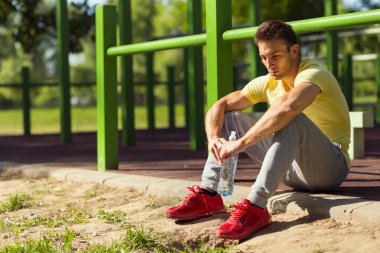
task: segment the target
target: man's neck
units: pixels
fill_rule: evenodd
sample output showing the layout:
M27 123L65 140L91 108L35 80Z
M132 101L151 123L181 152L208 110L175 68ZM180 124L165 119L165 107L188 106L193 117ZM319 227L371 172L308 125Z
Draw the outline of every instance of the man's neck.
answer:
M301 61L301 58L298 58L298 59L289 73L289 75L285 76L283 79L289 86L294 87L294 81L298 73L299 66Z

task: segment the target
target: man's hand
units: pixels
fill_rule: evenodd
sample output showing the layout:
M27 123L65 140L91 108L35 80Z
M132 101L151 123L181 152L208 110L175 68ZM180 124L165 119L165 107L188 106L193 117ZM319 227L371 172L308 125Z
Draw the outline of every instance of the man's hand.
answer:
M208 143L208 148L220 165L222 164L222 159L220 155L220 150L223 143L227 142L225 138L220 138L223 126L225 119L225 113L232 111L240 111L250 107L253 105L244 95L241 90L231 93L220 99L210 108L206 115L205 125Z
M217 160L219 165L222 165L222 158L220 155L220 151L223 145L223 144L227 142L227 140L223 138L215 138L210 141L209 142L208 146L209 150L213 155L216 160Z
M215 138L209 142L209 149L210 151L218 162L219 165L222 165L224 160L228 159L231 156L239 153L243 151L244 149L239 141L227 141L226 139L222 138Z
M235 141L228 141L224 143L219 151L220 156L222 160L225 160L231 157L232 156L237 154L243 151L244 149L239 140Z

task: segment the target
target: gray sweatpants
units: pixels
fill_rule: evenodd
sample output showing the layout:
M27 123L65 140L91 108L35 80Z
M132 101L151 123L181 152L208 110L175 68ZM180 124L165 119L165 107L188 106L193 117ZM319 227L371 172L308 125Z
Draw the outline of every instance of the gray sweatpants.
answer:
M296 190L307 190L315 192L320 191L329 191L334 190L340 186L346 178L349 172L347 163L339 147L330 142L328 138L324 135L314 123L303 114L300 114L285 127L279 131L244 150L250 158L256 163L262 166L247 198L254 204L261 207L265 207L269 198L273 196L279 185L282 182ZM244 112L230 112L225 114L225 122L222 132L223 137L227 139L231 131L237 131L237 139L245 134L256 122ZM210 152L204 168L201 187L208 188L216 191L218 186L220 171L221 167Z

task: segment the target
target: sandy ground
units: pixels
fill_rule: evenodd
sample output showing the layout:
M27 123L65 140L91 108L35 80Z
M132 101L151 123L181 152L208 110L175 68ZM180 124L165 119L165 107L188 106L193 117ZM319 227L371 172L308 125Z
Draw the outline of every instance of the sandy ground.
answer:
M0 213L0 219L3 224L19 224L36 217L50 217L69 216L74 213L78 214L85 220L83 224L62 225L55 227L50 227L39 225L17 232L12 231L6 226L0 227L0 246L11 245L32 238L38 239L49 233L59 233L65 231L66 227L76 232L72 245L73 249L83 249L97 242L106 245L122 237L125 232L126 225L141 226L152 229L160 233L169 233L171 238L175 241L183 243L195 243L203 240L213 246L233 245L231 252L351 252L380 252L380 229L379 224L357 224L353 222L338 222L331 219L321 219L307 216L301 217L288 214L273 215L273 224L258 233L244 242L231 241L227 242L214 237L215 229L228 218L228 214L222 214L192 222L175 222L164 217L165 210L170 206L179 203L180 199L171 199L164 197L155 197L145 195L132 189L128 190L107 187L92 183L87 183L49 179L30 180L19 178L3 178L0 182L0 203L4 202L11 193L22 192L27 193L30 197L28 206L17 211ZM99 218L99 209L111 212L118 210L127 214L121 221L113 224Z

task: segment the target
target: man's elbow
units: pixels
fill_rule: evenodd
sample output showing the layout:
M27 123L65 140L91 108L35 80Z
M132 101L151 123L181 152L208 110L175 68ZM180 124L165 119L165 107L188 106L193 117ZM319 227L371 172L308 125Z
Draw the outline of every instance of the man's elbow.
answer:
M209 111L214 110L218 111L225 108L226 106L226 102L224 97L220 99L214 103L211 107Z

